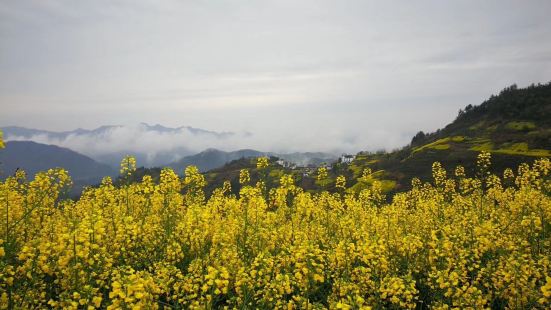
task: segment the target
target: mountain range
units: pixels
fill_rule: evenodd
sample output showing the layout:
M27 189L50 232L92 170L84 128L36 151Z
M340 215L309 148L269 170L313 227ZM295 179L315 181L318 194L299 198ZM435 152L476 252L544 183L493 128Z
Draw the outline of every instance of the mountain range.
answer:
M52 139L65 139L71 136L87 135L94 136L105 136L114 130L125 128L125 126L119 125L105 125L91 130L79 128L74 130L57 132L53 131L36 129L17 126L11 126L1 127L1 128L8 140L9 137L16 138L16 137L30 139L37 136L46 136ZM232 132L216 132L188 126L182 126L174 128L162 126L161 124L151 125L141 122L138 127L148 132L169 133L178 133L187 132L198 135L211 135L220 138L225 138L236 134Z
M0 152L0 162L4 177L11 174L18 168L24 169L30 174L56 167L64 167L70 171L74 179L86 184L95 182L103 175L115 175L122 158L128 154L135 156L139 165L147 167L172 167L181 174L188 165L195 165L203 172L220 167L233 160L261 156L275 156L299 165L315 165L336 160L336 155L317 152L279 154L248 149L233 151L224 151L212 148L199 152L193 152L194 146L188 146L184 139L181 144L173 145L152 153L147 150L149 140L168 138L172 141L180 138L193 137L200 139L220 141L235 136L233 132L216 132L185 126L174 128L143 123L136 126L102 126L92 130L81 129L59 132L12 126L1 128L8 147ZM123 139L121 136L130 142L117 148L109 145L101 152L97 152L98 146L90 147L90 144L107 144Z
M235 151L223 151L212 147L219 145L232 145L232 139L247 138L251 133L217 132L186 126L173 128L160 125L149 125L145 123L141 123L136 126L102 126L92 130L80 129L59 132L15 126L1 127L6 141L28 141L67 148L117 169L121 159L128 154L136 157L138 164L147 167L160 167L167 166L176 167L179 171L188 165L196 165L203 171L219 167L232 160L244 157L258 156L262 154L276 156L300 165L313 165L337 159L335 155L323 153L301 153L279 154L244 149Z
M217 132L186 126L173 128L160 125L149 125L145 123L141 123L135 126L109 125L90 130L78 128L74 130L59 132L14 126L9 126L0 128L4 133L5 141L31 141L68 148L90 157L99 162L107 164L114 168L118 167L120 160L126 155L130 154L136 157L138 162L147 167L160 166L166 165L185 156L192 155L206 148L201 146L201 141L205 141L206 146L227 140L239 134L231 132ZM247 135L247 133L238 135Z
M194 165L198 167L200 171L204 172L221 167L227 163L242 158L253 158L263 156L276 157L283 160L303 167L310 166L318 166L322 163L329 163L334 161L338 158L334 155L320 152L305 152L285 153L263 152L250 149L246 149L228 152L223 151L211 148L197 154L185 157L169 165L177 171L181 171L190 165Z
M69 149L60 147L53 145L47 145L29 141L8 141L5 148L0 151L0 180L14 173L19 169L22 169L31 177L38 172L53 168L61 167L69 171L73 179L78 182L91 184L99 181L103 176L115 176L118 172L107 165L98 162L86 156L73 151Z
M479 105L469 105L460 110L455 120L443 128L431 133L418 132L412 139L411 143L398 150L390 152L361 152L349 163L336 162L329 171L328 184L332 184L337 175L344 175L354 191L366 185L358 181L364 169L368 168L372 170L371 180L379 180L386 192L401 191L410 187L412 177L418 177L422 180L431 180L431 164L437 160L449 171L462 164L468 173L474 173L477 154L482 150L492 153L493 172L502 173L503 169L542 157L551 157L551 83L534 85L520 89L514 85L506 88ZM124 148L114 151L91 155L61 147L65 143L79 141L95 141L108 144L113 135L131 131L123 126L103 126L93 130L78 129L66 132L54 132L18 127L3 127L4 136L8 142L5 149L0 151L0 163L5 176L11 174L17 168L23 168L31 174L37 171L60 166L68 169L76 180L97 180L104 175L115 175L120 159L125 155ZM245 168L250 170L252 176L259 175L252 158L260 156L277 157L304 167L334 162L337 156L323 153L302 153L280 154L248 149L227 152L209 147L199 152L194 152L184 142L164 151L156 154L153 162L159 166L170 166L181 174L187 165L195 165L206 174L210 189L220 186L224 179L238 185L239 170ZM129 139L137 143L140 137L147 140L149 134L162 139L164 135L199 135L206 139L229 139L234 133L220 133L189 127L170 128L159 125L140 124L138 132L143 135ZM279 177L285 173L292 173L305 190L315 190L317 185L313 168L290 169L271 162L268 184L277 184ZM137 154L138 162L147 162L149 154L145 151ZM57 146L37 143L44 140L58 142L62 144ZM159 173L159 169L145 169L142 173ZM33 139L38 141L17 141Z

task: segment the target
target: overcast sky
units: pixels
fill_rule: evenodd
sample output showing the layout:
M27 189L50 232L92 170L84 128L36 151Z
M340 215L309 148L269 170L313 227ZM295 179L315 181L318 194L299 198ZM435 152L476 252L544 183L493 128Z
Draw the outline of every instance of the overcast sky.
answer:
M339 150L354 151L397 147L407 143L417 130L432 131L453 120L459 108L482 101L510 84L526 85L551 80L551 1L286 1L155 1L96 1L0 0L0 126L15 125L54 130L69 130L77 127L92 128L107 124L158 123L173 127L187 125L217 131L252 132L251 147L261 147L265 150Z

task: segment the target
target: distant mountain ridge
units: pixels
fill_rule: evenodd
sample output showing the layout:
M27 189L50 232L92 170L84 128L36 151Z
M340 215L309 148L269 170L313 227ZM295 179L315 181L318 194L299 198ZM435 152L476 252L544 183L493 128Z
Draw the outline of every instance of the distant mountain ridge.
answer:
M299 166L305 167L308 166L318 166L324 163L328 164L337 160L338 156L329 153L319 152L295 152L293 153L273 153L272 155L276 157L280 158L286 161L297 164Z
M0 150L0 179L3 179L12 174L18 169L23 169L30 177L37 173L37 172L59 167L68 170L73 180L88 183L98 182L103 176L115 176L118 172L106 165L99 163L92 159L69 149L63 148L53 145L47 145L29 141L8 141L5 148Z
M301 166L315 165L336 160L337 157L332 154L317 152L298 152L286 154L259 151L251 149L242 149L235 151L223 151L212 147L218 143L239 135L233 132L216 132L188 126L182 126L173 128L160 125L150 125L146 123L141 123L137 126L107 125L90 130L80 128L69 131L53 131L14 126L1 127L6 141L33 141L39 143L56 145L70 149L117 169L121 159L125 156L130 154L136 157L138 164L147 167L159 167L170 166L179 171L190 165L197 165L201 171L206 171L220 167L233 160L243 158L263 156L275 156ZM90 149L92 145L101 143L105 144L105 150L96 151ZM106 150L113 147L121 138L125 138L125 143L112 150ZM199 139L208 148L196 150ZM242 134L246 137L252 134L247 132ZM160 150L154 149L160 145ZM144 141L145 136L148 140ZM150 142L153 146L149 147Z
M31 141L68 148L90 157L99 162L107 164L116 169L122 157L129 154L135 156L140 163L148 167L159 166L164 166L182 157L195 154L205 148L200 145L205 144L223 142L238 134L231 132L219 132L206 130L189 126L167 127L158 124L152 125L141 123L136 126L108 125L89 130L80 128L69 131L53 131L14 126L1 127L6 141ZM251 133L242 133L246 136Z
M185 157L168 165L176 171L181 172L188 166L193 165L198 167L200 171L208 171L220 167L229 162L238 159L243 158L258 157L266 155L266 153L250 149L239 150L231 152L227 152L211 148L199 153Z
M251 149L245 149L228 152L212 148L211 148L197 154L185 157L168 165L177 171L181 171L190 165L194 165L198 167L200 171L205 172L214 169L219 168L232 161L244 158L251 158L265 156L270 156L277 157L286 161L302 166L317 166L323 162L329 163L336 160L337 156L330 154L318 152L298 152L286 154L282 154L271 152L263 152Z
M58 139L64 139L71 135L101 135L118 128L123 128L123 125L105 125L92 129L86 129L78 128L74 130L66 131L53 131L29 128L18 126L10 126L0 127L4 134L6 140L10 140L16 137L31 138L37 135L43 135ZM153 131L163 133L174 133L186 131L196 134L200 134L213 135L222 138L228 137L236 134L232 132L218 132L206 130L189 126L171 127L166 127L159 124L151 125L142 122L138 125L148 131Z

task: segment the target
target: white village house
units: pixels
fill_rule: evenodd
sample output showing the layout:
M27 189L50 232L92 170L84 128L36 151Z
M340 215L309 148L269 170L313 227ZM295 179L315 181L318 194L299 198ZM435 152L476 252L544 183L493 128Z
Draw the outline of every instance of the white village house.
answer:
M340 159L341 163L349 164L355 159L355 155L343 154L342 155Z
M280 159L279 159L275 162L279 165L285 168L289 168L294 169L296 168L296 164L295 164L291 162Z

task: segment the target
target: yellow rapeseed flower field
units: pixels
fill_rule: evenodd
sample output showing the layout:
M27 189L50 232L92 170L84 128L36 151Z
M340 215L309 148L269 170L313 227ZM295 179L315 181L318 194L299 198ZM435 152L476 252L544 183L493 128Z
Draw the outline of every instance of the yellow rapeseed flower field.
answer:
M279 188L265 188L265 180L252 180L248 171L243 170L240 177L242 185L239 195L232 195L229 182L207 199L203 191L206 181L195 167L187 167L184 179L166 167L156 183L147 175L138 183L124 182L117 187L106 177L98 187L86 189L77 201L63 198L71 180L67 172L60 169L40 173L30 180L22 171L0 183L0 307L6 309L61 308L74 309L215 309L219 308L256 309L483 309L549 309L551 305L551 162L545 159L507 171L501 176L490 174L491 159L488 153L480 153L476 176L468 176L462 167L448 173L437 162L433 166L433 181L426 183L414 178L411 191L396 194L389 203L376 181L356 195L342 189L346 184L344 177L338 179L339 192L307 193L297 186L291 176L283 176ZM128 156L121 163L122 180L136 169L136 161ZM326 181L327 171L323 168L318 172L319 181ZM260 159L257 168L268 167L267 159Z

